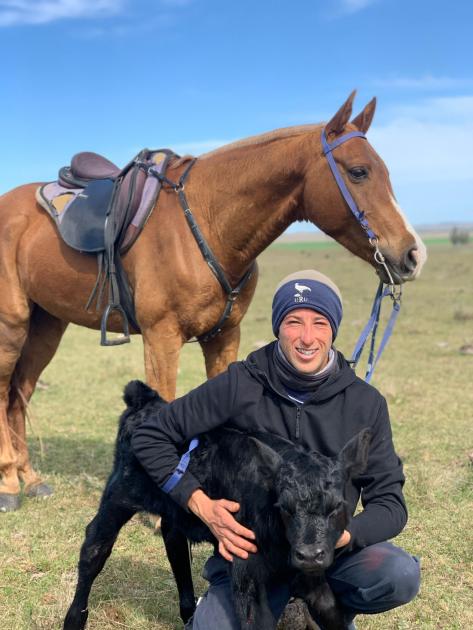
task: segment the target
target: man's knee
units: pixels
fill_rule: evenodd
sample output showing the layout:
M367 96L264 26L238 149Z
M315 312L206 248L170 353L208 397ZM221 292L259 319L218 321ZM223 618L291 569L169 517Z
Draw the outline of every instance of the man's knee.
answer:
M366 613L377 613L386 611L405 604L412 600L418 592L420 583L420 568L418 560L403 550L389 543L380 543L352 553L340 560L338 564L328 577L329 582L340 601L349 610Z
M404 552L390 557L386 564L386 576L390 581L392 589L392 602L393 606L400 606L408 603L417 595L420 585L420 567L419 560L415 557L411 556Z

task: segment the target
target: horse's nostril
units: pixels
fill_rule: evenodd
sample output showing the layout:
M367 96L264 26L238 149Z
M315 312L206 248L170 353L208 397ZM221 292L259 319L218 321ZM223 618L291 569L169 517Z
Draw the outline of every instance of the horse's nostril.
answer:
M413 272L416 268L418 264L419 260L418 248L415 246L408 250L405 254L403 258L403 262L405 271L409 272Z

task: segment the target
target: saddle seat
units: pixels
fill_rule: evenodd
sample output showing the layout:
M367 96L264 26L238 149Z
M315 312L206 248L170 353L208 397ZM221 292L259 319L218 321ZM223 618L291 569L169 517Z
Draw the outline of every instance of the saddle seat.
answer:
M108 159L100 155L93 152L82 152L77 154L72 158L70 168L71 173L75 176L82 179L115 179L122 170Z

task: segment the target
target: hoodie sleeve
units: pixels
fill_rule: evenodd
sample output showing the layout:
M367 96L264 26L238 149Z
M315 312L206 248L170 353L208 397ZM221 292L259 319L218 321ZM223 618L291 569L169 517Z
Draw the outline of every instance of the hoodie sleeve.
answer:
M381 397L381 402L374 425L372 426L373 434L369 455L367 470L363 475L354 480L355 485L361 493L361 499L364 510L353 518L347 529L351 535L350 549L363 547L393 538L401 532L407 521L407 510L402 491L405 479L401 461L395 452L393 442L388 410L385 399Z
M231 417L236 398L238 376L237 369L230 370L206 382L182 397L161 408L159 412L149 417L134 432L131 442L132 451L148 474L159 487L163 486L175 470L180 460L180 453L187 442L198 434L208 431L224 423ZM187 510L187 503L192 493L200 487L200 483L190 472L186 472L169 494L180 506Z

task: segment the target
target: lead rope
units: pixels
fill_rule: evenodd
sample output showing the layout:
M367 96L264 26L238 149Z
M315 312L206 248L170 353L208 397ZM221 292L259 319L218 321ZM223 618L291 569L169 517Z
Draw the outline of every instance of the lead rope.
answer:
M370 382L375 368L392 334L395 324L400 312L401 304L402 290L401 285L395 285L391 273L383 255L379 249L377 237L370 238L370 244L375 248L374 258L377 263L384 268L390 282L385 286L384 282L380 281L376 292L370 317L368 322L361 334L356 345L350 362L353 367L356 367L364 348L367 338L371 332L370 348L365 376L365 382ZM382 300L389 296L392 301L392 310L377 352L375 357L375 345L382 305Z

